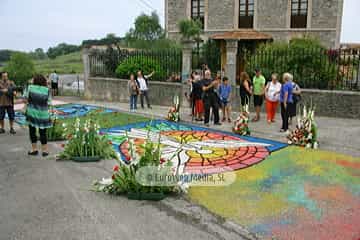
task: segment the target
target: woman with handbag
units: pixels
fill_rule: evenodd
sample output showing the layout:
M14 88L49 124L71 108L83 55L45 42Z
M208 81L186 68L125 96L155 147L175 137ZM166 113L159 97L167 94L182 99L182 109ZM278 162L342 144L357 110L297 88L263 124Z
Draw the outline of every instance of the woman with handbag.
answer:
M49 107L51 100L51 94L49 89L47 85L47 79L42 75L36 75L33 79L33 84L29 85L27 90L24 95L25 99L27 103L25 116L29 127L29 133L32 146L32 150L28 152L28 155L35 156L39 154L37 147L37 128L39 132L42 152L42 156L46 157L49 155L47 143L47 136L46 129L52 127L52 123L50 118Z

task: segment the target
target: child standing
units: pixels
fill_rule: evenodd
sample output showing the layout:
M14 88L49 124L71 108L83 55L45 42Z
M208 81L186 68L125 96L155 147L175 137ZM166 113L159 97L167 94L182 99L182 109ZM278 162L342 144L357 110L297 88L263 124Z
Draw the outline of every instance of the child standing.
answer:
M226 77L223 78L223 83L220 85L219 90L220 99L222 107L223 117L223 122L227 121L225 120L227 119L230 124L231 122L231 103L230 105L231 99L231 95L232 89L230 84L229 83L229 79Z
M137 97L139 93L139 90L137 82L136 82L134 74L131 74L130 77L130 79L128 83L128 90L130 97L130 110L131 112L135 112L137 108Z

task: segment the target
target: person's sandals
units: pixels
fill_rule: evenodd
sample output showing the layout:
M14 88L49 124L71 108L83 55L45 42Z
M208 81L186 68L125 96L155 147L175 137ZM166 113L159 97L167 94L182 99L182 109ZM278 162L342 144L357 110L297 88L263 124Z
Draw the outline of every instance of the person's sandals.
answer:
M257 122L261 119L260 118L254 117L252 120L252 122Z
M39 153L39 151L29 151L28 154L30 156L37 156Z
M232 123L232 120L230 119L227 120L229 121L227 122Z
M44 152L43 151L42 156L45 157L49 156L49 153L48 152Z
M5 132L5 130L4 129L0 129L0 134L4 134Z
M12 135L16 134L16 132L12 127L10 130L10 134L14 134Z

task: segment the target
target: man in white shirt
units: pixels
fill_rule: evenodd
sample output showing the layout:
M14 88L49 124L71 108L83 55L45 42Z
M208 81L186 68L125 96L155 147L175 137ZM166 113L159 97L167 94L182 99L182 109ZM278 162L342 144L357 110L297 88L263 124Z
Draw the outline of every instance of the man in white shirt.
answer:
M57 73L55 69L54 72L50 74L49 79L50 77L51 83L52 95L55 96L59 95L58 94L58 87L59 75L58 77Z
M137 76L137 82L140 92L141 107L144 108L144 97L145 97L148 108L151 109L151 106L149 100L148 93L149 89L148 84L148 79L152 77L155 72L154 71L150 74L145 76L144 77L142 71L138 71Z

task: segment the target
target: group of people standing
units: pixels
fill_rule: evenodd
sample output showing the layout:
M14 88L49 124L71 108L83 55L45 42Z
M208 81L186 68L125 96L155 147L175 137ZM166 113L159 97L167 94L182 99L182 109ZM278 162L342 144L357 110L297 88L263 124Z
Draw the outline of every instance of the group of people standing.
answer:
M297 112L296 107L301 97L301 89L294 81L293 76L289 73L283 74L281 84L277 73L272 74L269 81L263 76L261 71L258 67L255 71L255 75L252 80L247 72L242 72L240 76L240 101L242 106L249 105L252 96L255 110L255 116L252 120L254 123L260 121L261 110L265 101L267 118L268 125L275 122L275 117L279 104L281 107L282 125L281 132L286 132ZM190 87L190 99L192 107L192 114L196 121L204 121L205 126L208 126L212 115L215 125L221 125L220 121L219 110L221 107L223 115L223 122L227 121L231 123L231 102L233 98L232 88L228 78L219 73L213 80L210 69L206 67L202 72L193 72L190 77L189 81Z
M294 82L293 74L288 73L284 73L282 77L282 83L279 82L279 76L275 73L271 75L270 81L266 83L266 79L262 74L260 69L255 69L255 75L252 81L247 73L243 72L240 77L240 90L241 106L249 105L250 97L253 96L253 98L256 115L251 121L256 122L260 120L260 116L261 108L265 100L266 104L267 122L270 124L275 122L275 115L280 104L281 108L282 126L280 132L288 132L289 126L292 122L292 118L296 116L297 110L297 105L301 98L301 90L298 84Z
M42 75L35 75L25 90L22 97L26 107L25 114L27 123L29 127L29 134L32 147L31 151L28 152L29 155L34 156L40 154L37 147L38 135L40 136L42 155L45 157L49 155L47 144L47 129L53 126L50 118L49 107L51 99L51 92L48 84L48 80ZM10 125L10 134L16 134L14 127L15 114L14 107L14 99L21 88L16 87L15 83L9 79L7 72L1 73L0 88L0 134L5 134L5 114L7 113Z
M210 119L213 118L215 125L221 125L220 119L220 115L219 110L222 109L223 116L222 121L224 122L226 121L231 122L231 110L232 88L227 77L223 77L219 73L214 79L212 77L210 69L206 67L203 71L199 72L193 72L190 77L189 81L190 87L190 99L192 107L192 115L196 121L203 121L206 126L210 126Z

